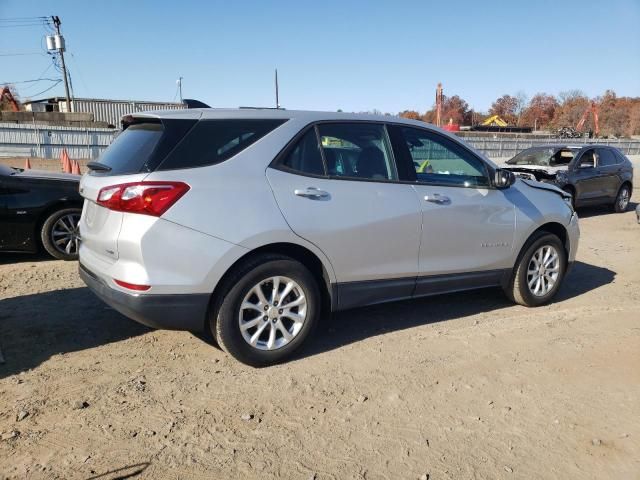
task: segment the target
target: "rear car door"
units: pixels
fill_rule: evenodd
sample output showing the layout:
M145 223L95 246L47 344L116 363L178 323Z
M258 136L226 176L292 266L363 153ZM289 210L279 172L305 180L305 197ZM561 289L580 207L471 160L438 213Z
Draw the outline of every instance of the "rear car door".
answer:
M314 244L324 252L332 263L338 282L338 294L341 308L381 301L386 298L409 298L412 294L417 272L421 222L420 204L411 185L400 182L385 126L374 122L330 122L312 126L303 131L267 171L267 176L284 217L294 232Z
M598 164L596 167L601 177L602 194L606 197L612 200L616 197L619 188L621 184L621 180L619 176L622 170L622 165L618 163L618 159L614 152L608 148L597 148L598 158Z
M498 190L491 187L488 168L485 162L469 150L449 138L434 131L413 127L395 126L404 143L405 155L409 157L414 169L415 183L414 187L420 199L422 211L422 232L419 267L419 276L416 287L416 295L437 293L438 289L447 290L458 288L456 282L462 287L496 284L505 268L511 268L510 261L512 255L515 227L515 207L510 199L508 190Z

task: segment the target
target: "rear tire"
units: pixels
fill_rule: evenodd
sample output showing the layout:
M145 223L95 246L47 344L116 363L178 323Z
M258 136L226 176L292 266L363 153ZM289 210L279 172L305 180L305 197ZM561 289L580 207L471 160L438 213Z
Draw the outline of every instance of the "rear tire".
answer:
M612 210L616 213L621 213L626 211L628 206L631 195L631 189L629 184L623 184L620 188L616 197L615 201L612 206Z
M81 214L81 208L66 208L52 213L44 222L40 233L42 244L45 249L52 257L62 260L70 261L78 259L79 238L78 229L78 225Z
M263 254L250 260L239 267L227 278L213 307L210 319L210 328L219 346L240 362L255 367L267 366L283 361L301 346L317 325L321 309L321 296L316 280L306 267L299 262L283 255Z
M542 231L533 236L524 248L516 263L513 275L505 291L508 297L516 303L529 307L534 307L542 305L550 301L556 294L563 280L566 270L567 259L563 244L556 235Z

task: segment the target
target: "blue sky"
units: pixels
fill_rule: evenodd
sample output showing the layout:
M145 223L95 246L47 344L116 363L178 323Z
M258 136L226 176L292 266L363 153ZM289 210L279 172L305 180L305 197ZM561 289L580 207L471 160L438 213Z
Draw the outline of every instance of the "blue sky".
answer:
M172 101L176 92L176 79L182 75L184 98L196 98L214 106L273 106L273 69L279 68L281 104L284 108L357 111L377 109L394 113L406 109L426 110L431 107L437 82L443 82L445 95L460 94L476 110L487 110L494 99L503 94L548 92L556 95L562 90L579 89L593 97L613 88L619 95L640 96L640 0L556 1L371 1L168 1L162 0L50 1L0 0L0 18L60 15L68 49L67 57L76 96L88 97ZM37 79L51 61L45 54L10 56L6 54L42 52L44 27L0 28L0 82ZM45 89L52 83L16 84L23 98ZM64 95L62 83L44 95ZM60 76L51 68L44 76Z

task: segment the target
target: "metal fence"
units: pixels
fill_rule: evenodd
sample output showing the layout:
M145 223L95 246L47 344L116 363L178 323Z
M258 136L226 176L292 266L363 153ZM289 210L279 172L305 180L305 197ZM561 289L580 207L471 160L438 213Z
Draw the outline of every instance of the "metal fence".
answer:
M515 137L493 137L465 135L462 139L468 144L480 151L490 158L510 158L525 149L532 147L553 144L577 145L590 144L608 145L617 148L626 155L640 155L640 140L618 139L593 139L587 138L561 139L554 137L539 138Z
M92 160L97 158L113 140L118 131L114 129L96 128L60 127L56 126L42 125L35 123L31 125L27 124L0 123L0 157L25 157L50 159L59 158L62 150L66 149L69 156L74 159Z
M37 124L16 124L0 122L0 157L24 157L54 159L60 158L61 151L65 148L71 158L85 160L95 160L114 139L119 130L103 128L60 127ZM528 147L558 143L576 145L591 143L614 146L627 155L640 155L640 140L618 139L561 139L550 137L503 136L477 135L466 133L460 136L464 141L491 158L504 158L511 157Z

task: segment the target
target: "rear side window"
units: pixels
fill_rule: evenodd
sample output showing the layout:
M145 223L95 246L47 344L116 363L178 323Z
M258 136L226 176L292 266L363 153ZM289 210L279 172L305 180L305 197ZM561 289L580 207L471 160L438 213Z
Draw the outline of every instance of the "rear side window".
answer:
M320 149L315 130L316 129L310 128L297 143L293 149L289 152L282 163L283 167L299 172L314 175L324 175L324 167Z
M614 165L618 162L616 157L612 150L605 149L598 149L599 157L599 166L609 166Z
M109 147L103 153L97 161L102 164L112 167L108 175L114 175L136 173L140 172L145 164L149 161L154 151L158 145L163 134L163 127L161 123L143 123L132 125L118 135Z
M198 167L216 164L224 161L236 155L285 122L287 120L265 119L249 119L245 120L200 120L160 165L158 170L168 170Z
M329 123L317 125L326 164L328 174L333 177L348 177L354 179L365 179L382 181L387 180L397 180L398 176L384 125L372 123Z

